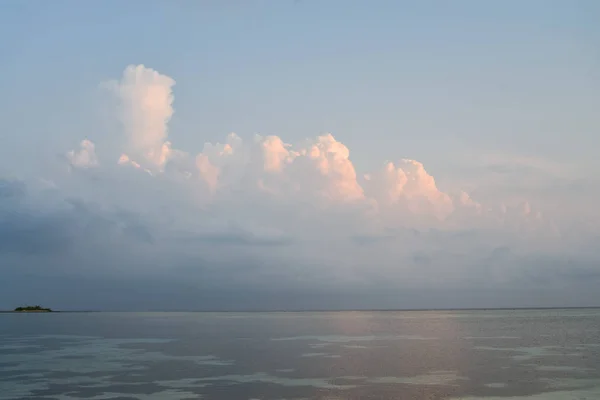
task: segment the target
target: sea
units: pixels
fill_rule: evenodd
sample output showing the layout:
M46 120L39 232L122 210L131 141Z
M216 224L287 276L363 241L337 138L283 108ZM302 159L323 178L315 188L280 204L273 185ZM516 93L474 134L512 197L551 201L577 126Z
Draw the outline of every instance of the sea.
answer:
M112 399L147 400L214 399L275 400L326 399L330 400L377 399L529 400L600 399L600 309L546 309L539 310L287 312L261 313L237 313L165 312L0 314L0 399L97 400Z

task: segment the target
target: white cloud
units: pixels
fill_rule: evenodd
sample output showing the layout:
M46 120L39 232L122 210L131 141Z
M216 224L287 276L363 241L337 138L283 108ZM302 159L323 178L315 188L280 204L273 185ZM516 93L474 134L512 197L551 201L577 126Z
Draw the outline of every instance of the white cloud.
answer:
M403 159L396 164L389 162L379 171L367 175L365 185L368 194L374 198L383 209L390 213L395 214L399 212L404 215L409 214L433 217L440 221L445 220L454 210L454 205L450 196L437 188L434 178L426 171L422 163L414 160Z
M362 187L358 184L355 169L349 158L349 151L347 147L337 140L330 133L318 137L313 141L309 141L305 147L300 149L290 165L290 175L295 181L297 191L312 192L317 197L328 201L346 203L365 199Z
M123 126L126 147L125 152L138 163L160 168L166 163L170 153L170 144L167 140L168 136L168 123L174 112L172 105L173 101L172 88L176 82L171 78L143 65L131 65L126 68L120 81L109 82L108 87L112 89L118 101L119 117Z
M542 219L540 213L519 212L502 204L484 205L471 198L469 194L457 188L451 194L440 190L421 162L407 159L387 163L379 170L358 175L350 158L350 150L329 132L295 145L288 144L279 136L255 136L253 140L244 140L234 133L229 134L223 143L206 143L202 151L195 156L174 148L168 138L168 123L173 113L173 79L142 65L126 67L121 80L110 84L119 101L118 116L124 124L123 153L117 163L156 177L157 182L167 180L178 186L201 208L211 205L220 209L228 218L262 223L269 227L287 228L298 233L298 226L312 228L328 220L330 225L360 227L361 232L403 227L425 229L509 228L524 231L538 228ZM74 163L93 164L96 159L91 141L78 153L70 153Z

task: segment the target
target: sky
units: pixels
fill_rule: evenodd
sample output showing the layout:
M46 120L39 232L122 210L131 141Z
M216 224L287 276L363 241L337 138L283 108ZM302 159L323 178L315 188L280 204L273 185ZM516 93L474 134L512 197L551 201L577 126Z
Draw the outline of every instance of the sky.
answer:
M600 4L596 1L349 1L274 0L268 1L6 1L0 2L0 135L0 310L36 303L59 309L128 310L262 310L581 306L600 305L600 252L596 244L600 236L600 163L597 156L600 140Z

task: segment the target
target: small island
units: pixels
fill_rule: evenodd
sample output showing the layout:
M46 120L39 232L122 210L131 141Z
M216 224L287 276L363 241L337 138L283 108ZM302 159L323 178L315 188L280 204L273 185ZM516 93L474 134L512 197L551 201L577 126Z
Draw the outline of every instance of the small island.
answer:
M15 308L14 312L51 312L53 311L49 308L44 308L38 305L34 306L29 306L19 307Z

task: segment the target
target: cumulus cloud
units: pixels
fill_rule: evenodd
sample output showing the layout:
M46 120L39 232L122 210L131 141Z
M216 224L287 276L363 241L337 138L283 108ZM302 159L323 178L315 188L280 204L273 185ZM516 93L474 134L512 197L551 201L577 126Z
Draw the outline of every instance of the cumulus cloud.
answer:
M137 162L160 168L164 166L169 156L171 144L168 140L168 123L174 112L172 105L173 101L172 88L176 82L171 78L143 65L131 65L126 68L120 81L111 82L105 86L110 88L118 100L118 115L122 125L125 138L126 153Z
M279 136L255 136L253 140L244 140L234 133L229 134L223 143L207 143L197 156L174 148L168 138L168 123L173 113L173 87L175 80L143 65L131 66L126 68L120 81L111 82L109 86L118 99L118 116L123 124L123 150L117 164L157 177L157 181L170 180L186 188L200 206L211 204L220 210L228 206L227 213L231 218L240 218L254 222L258 220L266 225L281 228L282 219L268 220L269 212L279 215L292 212L303 216L298 220L288 214L287 218L303 226L328 221L332 214L338 224L361 225L367 230L387 229L394 226L423 228L440 227L450 228L512 226L529 229L543 218L539 212L534 213L527 204L524 210L517 211L503 204L483 205L458 187L453 193L445 193L439 189L433 176L427 172L424 165L416 160L404 159L387 163L377 171L358 174L350 158L350 150L331 134L327 133L294 145L287 143ZM97 164L92 142L84 141L79 152L68 153L74 165L88 166ZM252 206L255 210L256 218L242 215Z
M418 287L454 290L497 284L516 285L524 275L534 276L543 257L577 257L577 251L585 251L585 274L594 274L586 268L596 259L591 247L575 247L563 230L528 200L486 202L455 186L444 192L422 162L400 157L373 171L357 171L350 150L332 133L324 133L293 144L276 135L243 138L232 132L220 142L207 142L197 155L180 149L168 139L169 121L173 115L173 79L142 65L126 67L121 79L108 85L117 102L115 117L122 123L121 140L114 144L120 157L111 164L99 163L94 143L87 139L65 155L73 173L51 177L53 185L40 185L0 180L0 257L13 264L27 265L27 273L43 267L70 277L104 274L102 279L131 279L143 274L149 279L194 291L214 286L226 292L264 294L277 287L279 296L286 292L320 297L327 293L393 293Z
M330 134L325 134L308 143L306 147L299 150L291 166L291 177L296 180L296 189L300 191L313 192L317 197L331 201L350 202L364 199L363 189L357 182L357 176L353 165L349 158L349 151L347 147L337 140Z
M455 199L438 189L434 179L419 161L402 159L396 163L389 162L381 170L365 174L359 180L348 149L329 132L295 145L287 143L279 136L258 136L246 142L234 133L230 134L223 143L206 143L202 152L194 156L174 148L168 138L168 123L173 113L173 86L176 80L142 65L132 66L126 68L120 81L111 82L109 86L118 99L118 115L124 127L124 150L117 164L133 167L149 174L166 173L196 187L202 203L221 201L235 202L241 195L255 199L276 198L280 202L309 204L318 207L361 205L361 209L401 220L410 225L414 216L431 223L443 222L458 208L478 208L466 193Z
M422 163L414 160L403 159L396 163L388 162L381 170L365 175L365 186L368 194L376 200L382 210L388 215L400 218L409 223L414 223L414 217L443 221L454 211L455 207L450 196L437 188L434 178L426 171Z

